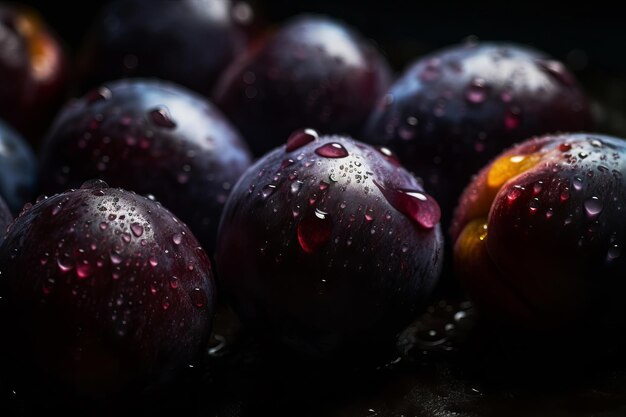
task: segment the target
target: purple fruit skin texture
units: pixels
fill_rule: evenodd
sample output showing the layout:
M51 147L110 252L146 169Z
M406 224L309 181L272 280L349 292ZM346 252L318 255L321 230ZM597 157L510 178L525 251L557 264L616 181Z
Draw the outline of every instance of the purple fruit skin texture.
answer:
M526 47L503 43L480 43L456 46L433 53L413 63L380 101L370 118L364 136L366 142L389 147L396 152L404 165L423 179L425 186L441 204L444 225L448 221L463 189L474 174L499 153L515 143L535 135L564 131L585 131L592 127L589 102L572 74L559 63L543 53Z
M442 236L438 224L431 230L421 229L390 205L374 182L385 183L416 190L423 190L415 178L403 169L387 161L379 151L348 138L336 136L325 136L289 153L283 145L261 159L243 175L231 194L221 221L216 259L220 284L244 323L263 337L286 345L296 351L316 357L331 356L358 346L358 352L367 352L382 341L388 341L423 308L440 273L442 261ZM325 212L332 223L332 230L325 243L309 254L299 244L297 228L301 222L310 220L316 209ZM314 151L325 143L340 143L350 155L343 158L323 158ZM302 182L297 193L292 192L296 180ZM266 199L269 183L277 187ZM285 160L293 160L292 164L282 169ZM365 214L371 215L373 220L367 221ZM333 173L336 183L328 177Z
M8 226L13 219L11 212L8 207L4 200L0 196L0 245L4 239L5 232Z
M251 155L238 133L216 108L196 94L173 84L150 80L135 79L110 83L106 88L108 98L102 98L95 90L69 105L61 112L46 139L41 158L41 185L44 192L53 193L72 187L76 188L84 181L91 178L100 178L112 186L125 188L141 194L152 194L166 207L186 222L208 252L212 254L219 218L230 189L251 162ZM154 110L166 109L166 120L154 120Z
M9 355L18 368L16 378L28 388L24 393L66 385L74 395L98 397L141 389L149 385L169 382L183 369L197 361L209 337L215 294L210 260L186 226L160 205L146 198L120 189L92 188L66 192L41 201L15 220L0 250L0 266L3 278L0 285L2 315L0 319ZM176 234L182 234L182 241L176 245L171 238ZM137 223L144 229L139 237ZM172 285L173 275L177 277L175 289ZM202 308L195 305L202 300Z
M343 24L325 17L315 16L300 16L286 23L284 27L232 63L224 73L217 85L214 96L215 102L235 124L249 143L255 155L259 156L283 143L294 130L307 127L316 129L321 133L335 133L357 134L361 132L369 114L378 99L387 89L391 80L388 64L382 55L360 35Z
M15 130L5 123L0 120L0 195L4 200L10 209L12 213L17 214L22 209L23 205L33 197L37 184L37 160L32 150L28 144Z
M83 87L87 89L115 79L133 77L154 77L178 83L205 95L209 95L218 77L231 61L245 50L247 41L244 31L232 17L231 2L227 0L122 0L110 3L99 16L85 42L79 58L79 70Z

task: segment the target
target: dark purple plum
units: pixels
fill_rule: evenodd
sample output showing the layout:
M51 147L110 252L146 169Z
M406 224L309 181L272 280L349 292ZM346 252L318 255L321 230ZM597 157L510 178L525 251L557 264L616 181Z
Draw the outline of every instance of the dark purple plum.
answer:
M440 273L442 240L439 224L439 207L411 174L402 169L389 151L375 149L343 136L319 136L311 129L294 133L287 143L263 157L243 175L230 196L221 221L216 256L220 282L244 324L261 336L305 354L317 357L331 356L358 346L358 352L364 353L389 340L423 308Z
M279 31L233 62L218 82L214 97L217 104L241 131L256 155L260 155L284 142L292 131L304 127L311 127L325 133L342 133L355 134L360 132L377 99L384 93L389 84L390 72L383 56L370 44L357 33L343 24L325 17L303 16L290 21Z
M20 135L5 123L0 120L0 195L6 202L11 211L16 214L20 211L24 204L32 198L37 184L37 160L30 147Z
M34 142L38 141L61 101L67 84L69 68L66 54L58 40L35 11L25 6L2 4L0 8L0 87L0 118L5 120Z
M0 313L0 324L7 356L1 360L13 368L13 381L20 393L60 391L74 395L100 398L140 391L146 387L169 383L184 369L198 361L208 339L215 298L214 286L209 258L186 226L158 203L124 190L107 187L105 183L96 180L84 184L82 188L43 199L23 212L12 224L0 251Z
M525 47L502 43L468 43L432 53L412 64L381 100L370 118L365 136L367 142L388 147L397 153L404 165L423 179L426 187L441 204L444 226L448 223L457 200L472 175L504 149L519 141L535 135L560 131L589 130L591 123L589 104L583 92L571 73L559 62L538 51Z
M119 0L110 3L101 13L86 41L79 59L79 70L83 87L88 88L116 79L131 77L156 77L178 83L203 94L208 95L221 72L237 56L245 50L247 41L244 27L253 17L251 8L243 2L235 4L230 0Z
M41 162L41 185L45 193L54 193L70 187L76 187L88 178L101 178L111 185L154 196L165 206L186 222L208 252L212 254L217 227L222 209L231 188L251 162L250 154L238 133L210 103L186 89L162 82L135 79L112 83L92 91L79 100L71 103L60 113L44 144Z
M528 140L504 152L478 174L465 191L456 210L452 231L457 272L469 294L486 317L502 322L532 329L574 329L575 338L591 328L594 334L618 334L626 322L626 309L624 305L626 258L623 253L626 234L624 215L626 208L626 142L621 139L593 134L560 134Z

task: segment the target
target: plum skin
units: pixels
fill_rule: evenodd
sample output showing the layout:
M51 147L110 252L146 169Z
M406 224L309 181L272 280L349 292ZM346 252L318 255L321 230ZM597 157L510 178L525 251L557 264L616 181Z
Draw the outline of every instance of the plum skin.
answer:
M471 177L501 151L520 141L536 135L565 131L587 131L592 125L589 102L574 77L561 63L552 60L544 53L525 47L511 44L487 42L455 46L435 52L414 62L381 99L369 119L364 136L366 142L387 147L396 152L403 164L423 179L426 187L442 206L443 225L447 227L458 199Z
M213 96L216 103L241 131L251 147L255 155L260 156L284 142L292 131L305 127L313 128L322 133L336 134L341 133L356 135L360 133L363 125L380 95L384 93L390 82L390 70L383 56L357 33L341 23L322 16L304 15L295 18L288 22L276 33L249 50L228 67L217 84Z
M5 123L0 120L0 194L10 209L12 213L17 214L22 209L23 205L33 197L37 184L37 160L32 150L28 144L15 130Z
M395 162L389 162L384 154L349 138L337 136L323 136L289 153L283 145L262 158L242 176L230 196L221 220L216 255L219 283L245 325L267 341L280 344L306 356L315 357L340 356L355 345L364 354L387 342L423 308L441 271L442 236L438 224L429 229L420 228L388 202L375 181L424 192L418 182ZM314 152L325 144L340 144L349 154L343 158L323 158Z
M473 299L490 319L529 329L556 329L583 328L588 325L598 329L626 322L626 315L621 298L624 288L622 279L626 264L621 252L626 233L626 224L622 221L626 200L626 188L624 184L626 145L622 139L592 134L563 134L528 140L506 151L479 173L461 197L452 228L452 239L455 243L455 262L459 276ZM530 162L519 169L513 169L490 186L504 165L524 164L523 159Z
M84 90L112 80L131 77L154 77L179 83L208 97L216 80L227 65L245 49L247 41L245 32L237 20L230 0L184 0L175 2L164 0L122 0L109 3L98 18L81 51L79 59L79 71Z
M215 300L215 291L209 259L187 227L159 204L132 193L93 182L78 190L73 190L42 200L23 212L12 225L0 250L0 267L3 278L0 283L0 325L5 335L12 380L23 393L42 393L97 398L139 392L147 387L170 383L181 370L197 361L208 339Z
M49 194L78 186L88 178L101 178L111 185L135 191L141 194L152 194L166 207L188 224L209 254L213 252L215 236L221 212L231 187L251 163L251 155L238 133L216 108L198 95L174 84L151 80L134 79L114 82L94 90L78 100L68 104L58 116L44 143L41 155L41 189Z
M0 117L8 122L34 143L38 143L41 135L54 114L64 95L69 73L69 62L63 47L36 11L24 5L0 5L0 50L0 75L3 81L0 91Z

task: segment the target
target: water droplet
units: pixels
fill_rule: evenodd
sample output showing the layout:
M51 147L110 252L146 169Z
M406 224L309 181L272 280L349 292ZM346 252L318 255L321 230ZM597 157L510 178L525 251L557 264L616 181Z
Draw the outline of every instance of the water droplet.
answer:
M522 193L522 189L521 189L517 187L514 187L508 191L507 195L507 199L509 203L512 203L520 197Z
M176 276L172 276L170 279L170 287L173 289L177 289L179 285L178 279Z
M345 147L339 143L328 143L323 145L315 150L315 153L323 157L330 158L343 158L348 156L349 154Z
M173 120L167 108L163 106L159 106L149 112L150 118L154 124L160 127L171 129L177 126L176 122Z
M294 160L292 159L287 159L283 160L280 166L278 171L281 171L294 163Z
M575 83L572 77L561 63L557 61L551 60L537 60L537 64L540 68L562 84L567 86L571 86Z
M504 124L506 129L511 130L516 129L520 125L521 119L521 110L517 106L506 111L504 119Z
M465 97L467 101L473 104L480 104L484 102L487 98L488 90L483 79L476 78L469 84L467 88L465 93Z
M385 147L377 147L378 151L383 155L385 159L393 165L396 166L400 166L400 162L396 154L394 153L389 149Z
M419 75L420 80L428 83L434 81L440 77L441 73L441 64L440 59L434 58L427 61Z
M141 237L143 234L144 230L143 226L138 223L132 223L130 227L133 234L134 235L137 237Z
M400 189L385 187L375 181L373 181L390 204L397 210L402 213L421 227L427 229L432 229L440 222L441 212L439 206L433 198L419 190Z
M613 245L608 250L606 259L609 263L610 262L620 257L621 255L621 250L618 245Z
M579 158L584 159L589 155L585 152L581 152L578 154Z
M600 201L598 197L594 196L584 201L583 205L588 218L592 220L596 219L601 213L603 209L603 205L601 201Z
M570 143L561 143L559 146L559 150L562 152L566 152L570 151L572 147Z
M313 212L309 212L299 223L297 229L297 235L299 243L304 252L309 253L313 253L319 249L329 240L333 227L333 222L328 214L316 208Z
M163 310L168 310L170 306L171 305L169 300L167 298L163 301L162 306Z
M543 182L541 181L537 181L533 186L533 195L537 195L540 194L543 188Z
M330 185L328 182L324 181L320 181L320 183L319 187L320 191L322 191L327 190Z
M103 231L107 229L108 227L108 223L106 222L101 222L99 226L100 230L104 230Z
M575 177L572 182L573 188L577 191L578 191L582 190L583 186L583 183L581 178L577 177Z
M122 233L122 240L126 243L130 243L131 239L131 235L128 233Z
M55 216L61 212L62 208L63 207L59 204L58 204L54 206L51 211L52 216Z
M67 256L63 255L65 256L59 256L57 259L57 264L61 272L65 273L73 269L74 267L74 263L72 259Z
M291 134L287 141L286 148L286 152L291 152L300 148L311 142L317 140L319 136L315 130L311 129L304 129L302 130L297 130Z
M120 253L113 251L110 254L110 259L112 263L112 264L116 265L120 264L123 260L123 259Z
M109 185L104 181L100 179L94 179L83 182L80 188L81 189L100 189L109 188Z
M191 291L190 296L191 299L193 303L197 308L201 308L207 305L208 300L206 294L200 288L196 287Z
M561 202L565 202L569 200L570 196L570 193L569 188L565 187L561 192L560 196L560 200Z
M86 100L88 104L92 104L96 102L111 99L112 95L111 91L107 88L103 86L95 89L86 94Z
M158 260L153 256L149 258L149 263L152 267L156 267L158 264Z
M262 188L261 193L262 197L266 199L267 198L271 196L276 190L276 185L270 184L268 184Z
M537 212L540 205L539 200L538 198L534 198L530 200L529 205L529 210L531 214L535 214Z
M83 279L87 278L91 275L92 271L90 264L87 261L83 261L77 265L76 270L77 276L79 279Z
M181 233L177 233L173 235L172 240L175 245L179 245L182 241L182 235Z

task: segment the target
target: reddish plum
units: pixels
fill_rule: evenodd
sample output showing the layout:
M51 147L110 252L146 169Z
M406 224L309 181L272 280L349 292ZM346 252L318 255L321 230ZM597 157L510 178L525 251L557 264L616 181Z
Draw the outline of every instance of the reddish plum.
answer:
M237 132L211 104L188 90L168 83L136 79L115 82L91 91L81 99L69 104L59 115L44 144L41 165L41 182L43 190L48 193L57 192L69 187L77 187L83 181L90 178L101 178L113 186L117 186L144 194L152 194L165 206L186 222L208 252L212 254L215 236L221 211L232 186L251 162L250 154Z
M297 351L314 356L334 355L356 346L363 353L390 339L423 308L440 273L442 240L439 224L439 207L412 175L399 166L393 154L364 145L350 138L339 136L321 136L311 129L294 133L287 143L263 157L243 175L230 196L221 221L216 257L220 281L244 324L270 340L284 344Z
M370 118L366 132L366 140L373 144L386 146L395 151L405 165L423 179L426 187L441 204L444 224L448 223L458 198L471 176L505 148L534 135L564 131L588 130L591 123L589 103L573 76L562 64L535 50L509 44L487 43L477 44L469 43L433 53L413 63L381 100Z
M357 33L339 22L323 17L303 16L290 21L281 30L233 62L218 82L214 97L216 102L241 131L256 155L260 155L284 142L292 131L304 127L312 127L323 133L341 133L356 134L360 132L376 101L388 86L390 77L387 63L380 53Z
M31 207L27 207L11 226L0 251L0 320L9 366L13 368L12 381L20 393L58 391L74 395L100 398L122 393L137 392L147 387L172 381L181 370L197 361L208 339L215 298L212 274L209 259L187 227L163 207L147 198L119 189L109 188L101 181L95 180L84 184L82 188L43 199Z

